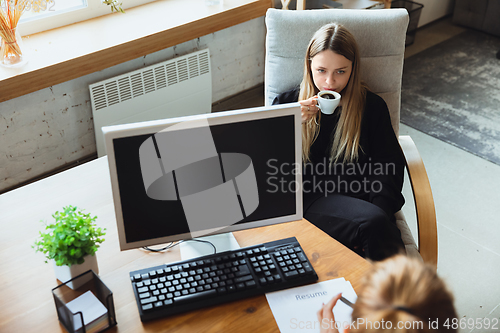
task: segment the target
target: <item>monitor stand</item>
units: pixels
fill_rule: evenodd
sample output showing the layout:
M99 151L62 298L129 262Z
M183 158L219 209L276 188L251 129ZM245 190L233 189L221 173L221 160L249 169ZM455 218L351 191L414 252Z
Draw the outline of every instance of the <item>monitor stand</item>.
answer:
M206 243L194 241L185 241L180 244L180 252L182 261L191 259L207 255L213 254L214 250L212 246ZM196 238L195 239L207 241L211 242L216 248L218 254L225 251L239 249L240 247L238 243L232 233L224 233L220 234Z

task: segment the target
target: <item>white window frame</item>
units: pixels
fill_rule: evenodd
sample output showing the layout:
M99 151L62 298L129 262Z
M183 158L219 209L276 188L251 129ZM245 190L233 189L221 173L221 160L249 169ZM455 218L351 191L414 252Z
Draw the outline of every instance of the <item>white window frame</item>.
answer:
M24 22L20 21L18 26L21 35L25 36L71 24L91 19L100 16L106 15L111 13L111 7L102 3L102 0L86 0L87 6L88 7L66 12L56 13L55 14L30 20ZM155 0L120 0L123 9L127 9L150 2L157 1ZM53 2L56 1L65 1L63 0L49 0ZM120 13L114 13L117 15L124 15Z

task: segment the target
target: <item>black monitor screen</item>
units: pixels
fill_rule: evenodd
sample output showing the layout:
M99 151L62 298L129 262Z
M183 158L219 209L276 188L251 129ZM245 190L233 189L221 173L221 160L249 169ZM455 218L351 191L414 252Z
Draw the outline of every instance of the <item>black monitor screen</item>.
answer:
M209 131L199 135L211 134L213 142L200 137L195 133L188 133L194 129L180 129L169 132L176 134L176 140L171 137L161 137L162 132L114 138L112 142L126 243L145 241L179 235L190 235L194 227L188 223L188 209L201 210L206 201L214 200L214 214L218 216L219 212L230 206L233 199L226 204L220 200L226 200L215 189L232 180L231 188L236 188L237 195L235 201L239 203L234 214L241 214L241 218L237 218L227 225L235 225L299 214L297 210L296 173L296 132L294 115L282 116L209 125ZM181 160L197 160L196 156L186 156L197 152L188 147L184 150L184 141L199 140L199 145L195 142L201 154L205 155L204 145L215 146L216 154L211 158L201 158L202 162L192 163L181 168L175 168L171 173L173 199L158 188L167 186L167 181L154 183L155 176L148 183L149 172L145 166L151 159L153 164L152 168L161 168L163 175L168 173L166 162L174 164ZM203 173L214 165L216 170L222 169L222 178ZM202 220L205 216L210 220L210 212L196 212L194 219ZM210 229L215 225L202 223L197 225L199 230ZM223 163L235 160L233 171ZM243 182L239 176L241 170L247 170L246 177ZM148 154L141 152L147 150L147 143L151 146ZM181 131L185 131L184 136L177 136ZM251 163L253 170L247 167ZM204 176L198 176L201 170ZM168 152L169 147L176 147Z

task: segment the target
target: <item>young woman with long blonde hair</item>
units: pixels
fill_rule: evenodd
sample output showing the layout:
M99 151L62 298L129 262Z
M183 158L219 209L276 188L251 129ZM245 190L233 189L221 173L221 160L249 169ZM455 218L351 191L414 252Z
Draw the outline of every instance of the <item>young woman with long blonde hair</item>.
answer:
M400 255L376 263L365 278L363 285L353 308L351 324L347 329L340 323L336 323L333 310L341 295L335 296L316 313L322 333L332 333L345 332L357 333L394 332L403 333L458 332L457 315L453 302L453 297L443 281L436 273L435 268L425 264L419 260Z
M393 215L402 207L404 200L401 194L405 162L392 126L387 106L382 98L369 91L360 78L360 59L358 47L352 34L342 25L333 23L321 27L313 36L306 51L303 79L300 86L276 96L273 105L300 101L302 114L302 137L304 217L334 238L361 255L374 260L380 260L403 250L404 246ZM323 114L319 111L317 93L324 90L337 91L341 96L340 104L333 114Z

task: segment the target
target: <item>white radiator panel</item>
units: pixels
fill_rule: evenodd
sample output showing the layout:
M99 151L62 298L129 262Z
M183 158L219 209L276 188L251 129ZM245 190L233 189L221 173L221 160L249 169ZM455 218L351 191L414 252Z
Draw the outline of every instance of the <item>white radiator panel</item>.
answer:
M152 120L162 119L211 112L212 96L212 84L209 49L205 49L122 75L89 85L92 106L94 126L98 156L106 155L103 135L101 128L105 126Z

